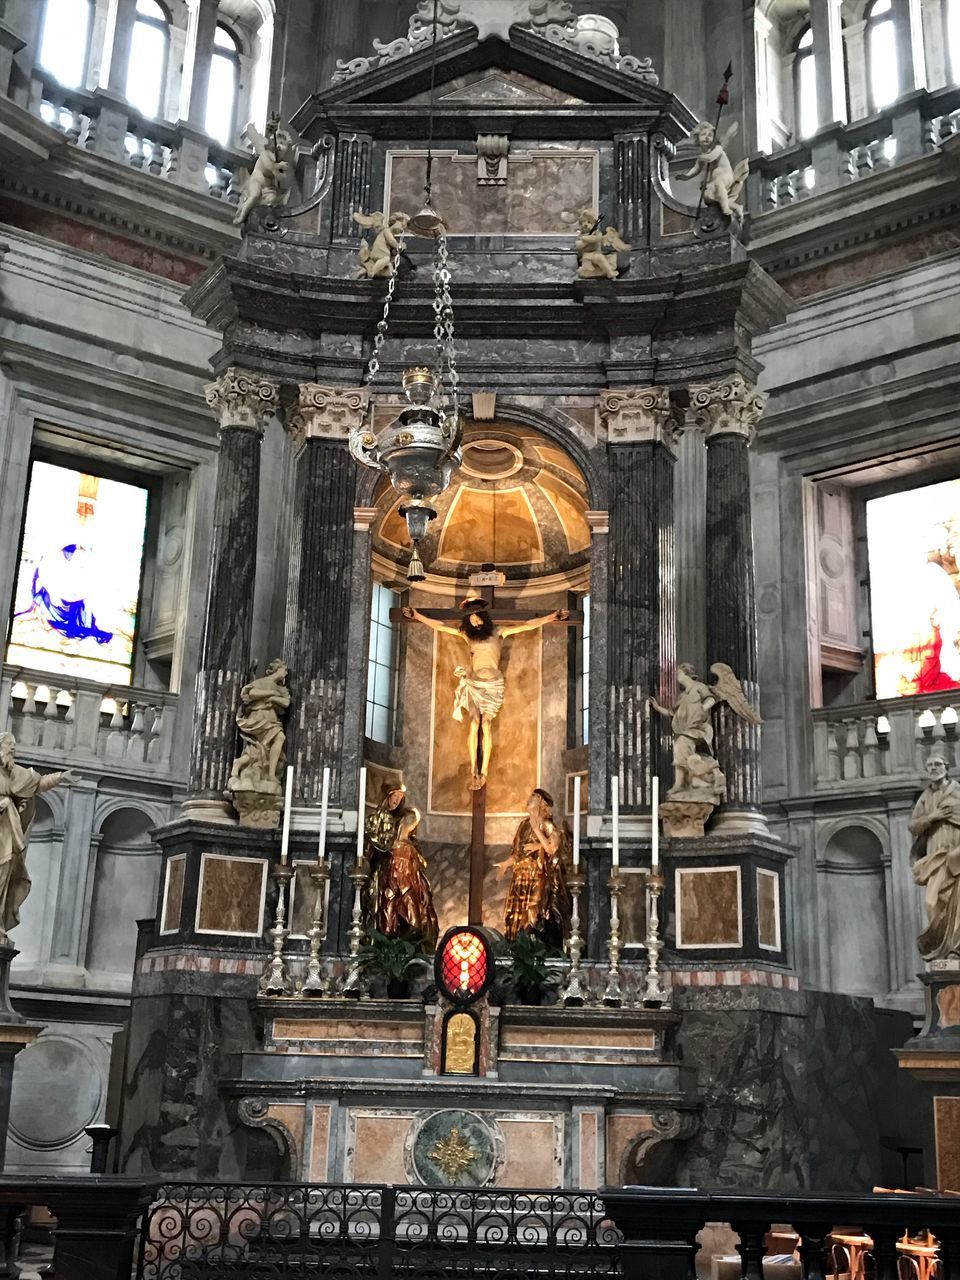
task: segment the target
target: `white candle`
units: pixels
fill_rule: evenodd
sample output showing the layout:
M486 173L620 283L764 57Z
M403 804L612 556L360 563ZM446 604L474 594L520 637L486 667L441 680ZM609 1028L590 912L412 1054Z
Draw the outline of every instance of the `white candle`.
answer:
M651 868L653 872L658 872L660 863L659 846L659 776L654 776L652 780L652 833L651 856Z
M359 779L357 846L356 857L358 865L362 860L364 853L365 815L366 783L367 772L366 767L361 767Z
M320 825L318 848L318 863L323 863L325 858L326 835L330 780L330 767L325 767L323 773Z
M286 771L285 801L283 821L280 859L281 865L286 865L289 857L289 838L292 803L293 773L293 767L288 765Z
M615 775L611 780L612 831L612 867L619 867L620 863L619 830L619 779Z
M580 862L580 838L581 816L581 775L574 775L574 818L572 858L574 870L578 870Z

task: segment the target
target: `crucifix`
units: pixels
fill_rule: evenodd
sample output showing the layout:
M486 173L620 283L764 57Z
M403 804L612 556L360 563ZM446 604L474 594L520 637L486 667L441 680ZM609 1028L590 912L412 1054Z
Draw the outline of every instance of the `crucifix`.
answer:
M436 631L454 636L464 643L470 664L456 667L455 673L459 681L454 697L453 717L459 721L469 717L468 748L471 768L472 816L470 859L469 919L470 924L481 924L484 873L486 784L492 749L492 723L502 706L504 694L504 678L500 665L504 642L512 635L553 624L574 625L582 623L582 613L558 610L546 615L504 604L494 608L492 602L473 594L461 602L459 609L432 609L421 611L409 607L391 611L391 620L421 623Z

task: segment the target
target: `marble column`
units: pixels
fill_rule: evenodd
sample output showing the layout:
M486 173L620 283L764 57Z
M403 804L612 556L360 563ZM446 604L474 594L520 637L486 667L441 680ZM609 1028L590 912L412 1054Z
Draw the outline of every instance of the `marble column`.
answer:
M735 373L716 385L691 387L691 408L695 422L705 434L707 451L706 503L706 631L708 663L723 662L730 666L741 682L750 704L759 709L756 605L749 462L748 450L768 397ZM717 707L715 753L727 780L727 799L714 826L722 825L721 814L747 828L764 829L761 808L759 727L737 716L727 705Z
M237 750L236 712L239 704L239 690L250 675L250 640L254 590L259 501L260 450L264 426L278 406L278 386L273 381L232 367L206 388L206 400L219 424L220 448L213 514L214 525L210 577L198 674L189 799L184 809L213 818L226 818L228 810L222 794Z
M600 414L607 428L610 502L607 633L609 702L607 735L609 772L620 777L621 812L628 814L650 809L650 777L669 774L669 723L646 707L649 696L668 706L675 698L675 540L673 498L677 419L666 387L637 390L609 390L601 393Z
M841 0L810 0L810 15L815 63L818 116L818 128L835 122L846 123L846 103L841 12Z
M288 725L287 757L293 766L296 801L300 806L320 807L323 767L331 767L331 803L342 805L353 797L342 781L346 715L363 716L363 704L348 708L346 694L349 668L363 658L364 650L352 648L349 638L355 495L357 469L347 449L347 433L364 420L370 390L303 384L287 425L297 450L293 526L285 632L285 658L289 666L293 702Z

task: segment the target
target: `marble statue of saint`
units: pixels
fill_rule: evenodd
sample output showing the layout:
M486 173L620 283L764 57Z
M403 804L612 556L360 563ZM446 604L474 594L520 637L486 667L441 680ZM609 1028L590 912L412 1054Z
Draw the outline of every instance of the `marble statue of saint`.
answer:
M364 922L368 925L374 924L377 916L382 875L392 849L398 838L400 823L406 811L406 788L403 783L385 782L382 788L381 800L375 811L366 818L364 826L365 833L364 852L368 869L368 876L362 897Z
M455 672L459 682L454 697L453 718L460 723L466 714L470 722L468 747L471 775L469 789L480 790L485 786L492 752L492 723L503 705L505 681L500 667L504 640L516 634L536 630L551 622L567 620L568 611L560 610L536 619L499 626L489 617L489 605L485 599L471 597L462 601L460 607L464 614L463 621L455 627L407 607L402 612L407 619L419 621L436 631L457 637L466 645L471 665L456 667Z
M399 820L397 834L380 874L376 914L376 928L388 937L417 935L432 945L436 943L439 927L429 882L426 875L427 862L414 835L422 816L413 806L405 809Z
M718 141L715 125L703 120L693 131L691 136L698 145L699 153L691 169L679 176L686 178L693 178L703 171L702 199L704 203L718 207L724 215L742 220L743 209L737 198L748 176L749 162L745 158L734 167L729 160L726 149L739 129L738 122L733 122Z
M285 734L281 718L289 709L291 696L286 684L288 668L281 659L270 662L264 675L242 686L236 721L243 746L241 755L234 761L226 791L247 825L275 825L282 802L281 772L284 759Z
M694 668L686 663L679 664L676 674L682 691L675 707L667 709L651 697L648 701L649 707L672 720L674 780L667 798L689 800L701 799L714 804L722 802L726 793L726 780L713 754L714 730L712 720L713 707L724 702L740 717L754 724L761 723L760 717L748 702L740 682L727 664L717 662L710 668L717 681L712 685L699 679Z
M253 209L259 206L277 207L286 204L293 185L297 147L292 134L280 124L279 119L273 118L266 126L266 136L262 135L253 123L248 123L242 134L253 145L257 158L252 172L242 169L238 171L242 197L233 221L235 225L243 224Z
M947 768L943 757L934 753L926 763L927 786L916 803L909 825L914 841L911 853L914 879L924 890L928 924L918 939L918 948L925 961L952 959L960 961L960 784L947 777Z
M387 216L378 211L368 215L361 212L354 212L353 219L362 227L377 231L372 245L364 238L359 251L360 277L374 277L393 275L395 260L400 253L401 247L398 237L406 231L409 215L395 210Z
M585 210L578 216L579 233L576 244L579 265L577 275L581 278L597 278L616 279L620 274L617 254L629 252L631 246L623 241L617 229L611 226L601 229L601 215L595 211Z
M520 822L514 837L511 859L502 865L502 870L511 869L511 879L504 910L505 936L511 941L524 931L536 934L545 942L558 946L562 944L571 905L565 870L566 834L554 819L554 803L552 795L538 787L530 795L527 805L527 817Z
M35 797L60 785L67 785L79 779L72 769L42 775L34 769L17 764L14 757L16 743L12 734L3 732L0 736L0 945L8 942L7 933L19 923L19 911L31 888L31 881L26 866L25 855L35 811Z

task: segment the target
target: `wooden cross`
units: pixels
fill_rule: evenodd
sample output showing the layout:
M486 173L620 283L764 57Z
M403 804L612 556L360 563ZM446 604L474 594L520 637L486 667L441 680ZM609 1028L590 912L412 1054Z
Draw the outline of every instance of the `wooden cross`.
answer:
M483 887L485 864L485 815L486 785L479 790L472 791L472 810L468 912L468 923L475 926L482 925L483 903ZM494 589L491 583L488 589L488 614L494 625L533 620L543 616L543 610L532 610L504 602L494 605ZM420 609L423 616L440 621L463 621L464 610L457 608ZM563 620L558 619L543 625L583 625L583 612L571 610ZM407 624L411 622L400 609L390 609L390 621ZM484 598L478 590L473 598Z

